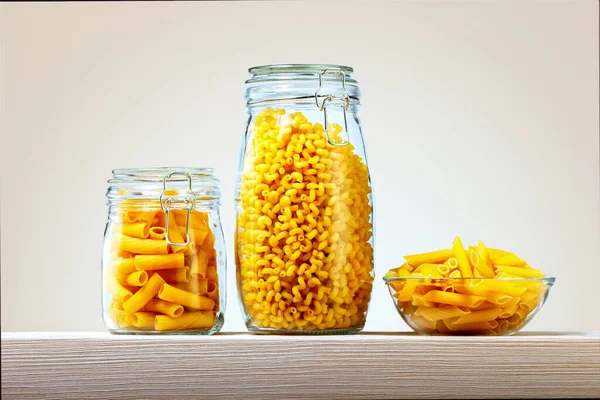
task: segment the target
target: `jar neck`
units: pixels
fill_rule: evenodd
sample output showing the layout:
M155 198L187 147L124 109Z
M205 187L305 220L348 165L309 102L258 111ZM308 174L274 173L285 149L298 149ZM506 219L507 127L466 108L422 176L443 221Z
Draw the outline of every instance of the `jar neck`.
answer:
M106 195L109 206L117 208L163 208L168 205L170 209L183 209L192 208L216 209L220 204L219 180L214 175L212 169L208 168L197 169L193 168L154 168L150 169L118 169L113 171L113 177L108 181L109 185Z
M329 96L334 99L341 99L348 98L349 105L353 107L360 105L361 92L354 77L353 68L344 66L323 64L291 64L289 65L269 65L250 68L249 72L254 75L245 84L245 96L248 107L259 104L294 102L292 103L312 103L316 107Z

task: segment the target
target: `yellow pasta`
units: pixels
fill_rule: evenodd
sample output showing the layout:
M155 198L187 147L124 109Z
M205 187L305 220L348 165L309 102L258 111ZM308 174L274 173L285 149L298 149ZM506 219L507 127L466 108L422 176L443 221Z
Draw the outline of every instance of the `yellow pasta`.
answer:
M142 287L132 296L128 300L123 303L123 308L129 315L138 311L156 295L161 287L165 282L157 273L148 280L146 284Z
M164 240L165 238L165 234L166 232L164 227L158 226L154 226L149 229L149 236L151 239L160 240Z
M203 328L211 328L214 323L214 313L207 311L200 311L196 312L185 313L181 316L176 318L164 315L157 315L155 318L155 323L154 328L158 331L176 331Z
M136 269L139 270L157 270L179 268L184 268L184 256L181 252L176 254L158 255L137 255L134 260Z
M130 316L130 318L132 325L139 328L143 328L154 327L155 317L159 314L148 312L136 312Z
M440 250L437 251L426 253L411 255L404 256L404 258L408 264L415 266L427 263L438 263L443 262L454 255L452 250Z
M150 225L146 222L141 222L139 223L127 224L123 225L122 230L123 234L128 236L145 239L149 236L150 230Z
M185 250L185 246L182 245L186 242L186 238L180 232L176 223L174 213L170 212L168 216L168 228L167 237L171 244L170 247L172 252L176 253L181 252Z
M492 325L489 321L468 323L464 324L455 324L454 321L444 320L446 326L450 331L455 332L464 332L468 331L475 332L488 332L494 329Z
M167 315L171 317L178 317L182 315L184 311L184 307L179 304L173 303L159 299L154 298L149 301L141 310L145 312L154 312L163 314Z
M497 306L507 306L512 299L513 301L513 297L509 295L504 293L493 292L490 292L486 293L486 300L496 305Z
M543 277L544 275L542 272L536 269L518 267L501 265L496 265L495 268L498 273L502 272L514 275L520 277L530 278L534 278Z
M424 297L425 300L437 303L447 304L466 307L475 307L481 304L485 301L485 298L478 296L472 295L468 295L457 293L450 293L437 290L432 290L427 293Z
M206 238L208 234L209 230L207 226L198 229L194 228L191 228L189 234L190 234L190 238L197 246L201 246Z
M104 286L107 290L113 297L115 299L122 303L126 302L128 300L132 297L132 292L118 283L114 277L109 276L105 276L104 282Z
M219 294L218 291L218 287L215 281L208 281L207 284L207 290L206 294L209 298L215 302L215 305L218 301Z
M208 279L199 276L192 273L190 280L187 282L183 282L175 283L172 285L182 290L198 294L203 294L207 293L208 289Z
M120 259L114 262L113 266L111 268L114 272L120 282L123 283L125 282L127 276L133 272L136 271L134 262L133 258L128 258L124 259Z
M400 301L410 301L416 289L419 284L419 280L415 279L407 281L402 290L398 292L396 296L399 302Z
M392 290L392 295L396 300L398 309L409 324L418 331L447 334L504 334L511 333L523 326L532 312L541 304L547 285L542 272L529 266L526 262L513 253L488 247L480 240L476 246L463 247L460 238L456 237L453 242L452 250L446 250L405 257L408 262L387 272L385 279Z
M216 303L210 298L194 293L185 291L165 283L160 289L158 296L160 299L183 305L192 308L199 310L212 310Z
M147 283L148 278L148 274L144 271L135 271L127 276L126 279L126 284L132 286L142 286Z
M105 272L103 282L106 299L105 319L110 328L133 332L190 330L203 331L213 328L218 314L220 304L217 270L217 254L215 248L215 237L208 222L208 213L192 210L190 217L190 243L185 246L169 246L166 241L166 215L157 205L156 209L137 211L125 210L115 214L118 219L107 229L108 240L104 263ZM169 231L176 229L184 234L188 211L170 210ZM174 232L168 239L176 243L182 243ZM164 195L176 196L178 191L167 190ZM192 274L192 266L203 275ZM165 290L161 291L162 286L168 286Z
M438 268L444 265L425 263L427 264L421 264L417 269L416 267L415 272L422 273L420 274L424 277L443 277L443 275L439 272Z
M156 273L160 274L163 279L168 283L189 282L191 278L190 267L180 267L182 268L157 270L151 273L152 274Z
M470 264L461 241L459 237L456 237L453 242L453 247L452 249L454 257L458 260L458 267L461 273L461 276L465 278L471 277L473 276Z
M488 250L483 242L479 240L476 252L479 257L479 262L476 266L479 272L481 272L482 276L487 277L494 277L495 275L489 256Z
M482 322L486 322L494 320L498 317L502 310L497 308L492 309L472 312L467 315L461 316L452 323L455 325L473 323Z
M495 265L516 266L524 266L526 265L526 261L522 260L517 256L513 254L514 255L508 255L496 258L492 260L494 264Z
M449 307L445 307L419 307L420 313L423 317L430 321L436 321L448 318L462 316L472 313L468 308L453 306Z
M363 159L358 155L352 143L342 146L333 146L327 143L325 128L333 142L341 138L343 128L338 123L325 127L320 123L313 123L300 112L288 113L284 110L265 109L256 116L251 127L253 134L245 155L244 169L241 175L235 240L241 299L250 324L257 329L268 328L287 331L359 330L364 323L373 281L372 212L368 171ZM207 278L212 281L211 271L217 270L207 266ZM204 241L211 241L210 233Z
M146 223L150 225L152 224L154 220L156 215L159 211L157 208L156 210L141 212L137 215L137 221L140 221Z
M207 251L206 252L202 246L197 254L191 257L190 265L191 273L204 277L206 277L207 272L209 255Z
M120 250L127 251L134 254L144 254L148 255L167 254L168 252L168 247L166 241L164 240L142 239L124 235L115 235L119 237L116 240Z

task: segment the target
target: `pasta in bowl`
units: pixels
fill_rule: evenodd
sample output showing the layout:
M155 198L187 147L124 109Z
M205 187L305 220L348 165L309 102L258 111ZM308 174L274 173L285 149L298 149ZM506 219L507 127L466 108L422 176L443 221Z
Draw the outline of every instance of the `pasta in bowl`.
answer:
M555 277L548 277L514 254L500 250L488 248L481 242L475 247L464 248L459 238L455 238L452 249L409 256L405 256L406 263L389 271L384 278L399 314L408 325L419 334L480 335L508 335L516 333L526 325L542 307L555 281Z

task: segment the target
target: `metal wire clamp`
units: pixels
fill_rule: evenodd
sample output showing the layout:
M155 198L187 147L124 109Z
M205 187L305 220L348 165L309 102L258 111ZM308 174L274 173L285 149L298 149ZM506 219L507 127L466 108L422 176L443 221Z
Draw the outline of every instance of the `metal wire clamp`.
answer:
M187 172L184 173L180 172L173 172L163 177L163 189L160 195L159 200L162 211L166 214L166 227L165 238L168 245L182 247L187 246L190 242L189 230L190 224L190 216L192 211L195 207L196 199L196 195L192 189L192 176ZM175 243L170 241L169 236L169 212L172 210L187 210L186 227L186 241L183 243ZM165 197L167 181L174 176L185 177L188 181L188 189L191 194L191 198L187 196L182 199L184 205L183 207L174 205L173 199L169 196Z
M324 128L327 140L330 145L337 146L344 146L350 143L349 136L347 118L347 111L349 107L350 99L345 83L345 72L339 68L326 68L318 73L319 85L314 95L316 104L319 109L324 112ZM327 103L331 103L334 105L343 109L344 123L344 127L347 137L347 139L340 142L334 142L330 139L328 126L327 107L326 108ZM334 74L338 74L342 76L343 97L337 97L330 94L328 95L321 95L320 92L322 90L323 76L327 73ZM342 100L343 104L335 103ZM323 99L321 103L319 97Z

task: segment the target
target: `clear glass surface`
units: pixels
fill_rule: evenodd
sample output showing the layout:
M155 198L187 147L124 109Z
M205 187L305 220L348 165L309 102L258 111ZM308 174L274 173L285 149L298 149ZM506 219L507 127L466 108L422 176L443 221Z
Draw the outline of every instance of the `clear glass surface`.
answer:
M220 194L217 180L210 169L170 168L115 170L108 189L109 214L105 231L102 262L102 304L104 322L110 331L117 334L211 334L219 331L223 325L225 305L226 253L219 213Z
M360 94L350 68L319 65L258 66L249 70L255 75L246 83L247 125L240 151L236 191L236 226L235 239L237 282L240 301L249 331L259 333L300 334L357 333L364 325L372 288L373 272L373 199L360 118L358 113ZM320 90L318 73L328 67L335 74L324 74ZM316 103L332 96L322 111ZM345 87L340 74L345 73ZM325 112L328 129L325 133Z
M416 333L427 335L512 335L528 324L544 304L555 281L555 277L531 278L429 278L407 277L384 277L394 304L400 316Z

